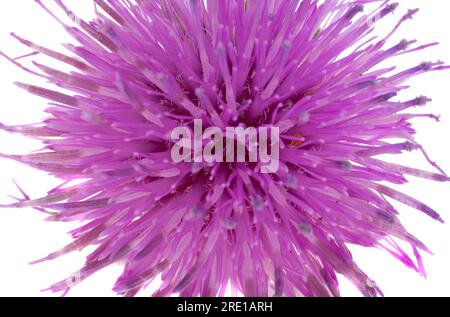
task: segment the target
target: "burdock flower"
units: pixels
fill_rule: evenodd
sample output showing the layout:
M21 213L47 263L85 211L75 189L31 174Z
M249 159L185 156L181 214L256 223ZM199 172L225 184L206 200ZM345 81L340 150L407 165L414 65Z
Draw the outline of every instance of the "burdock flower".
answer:
M162 282L154 296L167 296L177 292L183 296L223 296L229 283L233 294L242 293L247 296L339 296L336 273L344 275L367 297L382 294L379 288L353 261L347 244L385 249L413 269L424 275L420 253L428 248L403 227L390 200L398 201L442 222L438 213L418 200L388 186L405 183L407 174L442 182L450 180L415 140L410 120L420 115L438 119L430 114L412 114L404 111L430 102L426 96L403 101L399 93L408 87L403 83L413 76L449 68L441 62L419 62L407 69L384 68L379 64L392 57L422 49L434 44L418 46L412 39L390 44L390 36L418 10L409 10L385 36L373 37L377 23L395 10L398 4L387 1L301 0L162 0L140 1L96 0L97 18L90 22L80 19L60 0L54 0L74 24L66 25L40 1L35 0L59 22L78 43L66 45L67 53L56 52L13 33L15 38L28 47L73 69L66 72L37 63L31 72L46 79L56 87L52 89L21 83L16 84L28 92L51 101L46 112L51 116L40 124L0 127L7 131L37 138L45 142L45 150L31 154L3 156L45 171L61 179L62 185L49 191L46 197L35 199L25 198L1 207L31 207L48 214L48 221L82 221L83 225L72 232L72 243L36 262L54 259L69 252L91 246L96 246L80 270L50 287L51 292L64 292L102 268L117 262L124 263L124 270L113 288L117 293L132 296L160 275ZM414 151L421 151L435 169L435 173L383 161L378 155ZM410 257L394 241L401 240L412 246L414 255Z

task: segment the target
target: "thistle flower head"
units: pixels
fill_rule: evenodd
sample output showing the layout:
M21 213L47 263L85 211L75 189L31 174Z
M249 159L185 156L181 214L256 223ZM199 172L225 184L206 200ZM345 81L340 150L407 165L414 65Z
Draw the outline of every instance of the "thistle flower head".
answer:
M37 125L0 126L4 130L45 140L45 151L22 155L1 155L47 172L63 180L65 185L51 190L45 198L33 199L27 198L2 207L32 207L49 214L48 221L83 221L83 225L72 232L74 242L38 261L49 260L91 245L96 246L81 269L69 278L50 286L53 292L65 291L102 268L120 261L125 269L113 288L117 293L132 296L160 275L162 283L154 295L212 296L223 295L229 283L234 294L241 293L248 296L339 296L336 273L344 275L367 297L381 294L380 289L353 261L348 244L386 249L411 268L425 274L419 253L428 248L403 227L394 208L386 198L396 200L442 222L438 213L414 198L385 185L405 183L407 174L442 182L449 180L414 139L410 119L421 115L410 114L404 111L431 101L424 96L401 101L401 93L410 77L447 68L442 62L420 62L404 70L379 67L386 59L427 46L415 47L415 41L389 42L391 35L417 11L411 10L382 38L373 38L372 33L379 20L391 17L398 4L375 0L343 1L216 0L94 1L99 8L95 21L88 22L78 17L60 0L54 0L73 23L69 26L58 20L78 44L65 45L69 53L57 52L13 34L22 44L73 68L67 73L36 63L37 73L59 88L49 89L23 83L16 84L31 93L49 100L49 118ZM216 141L208 161L204 156L210 144L203 133L194 145L198 119L202 122L201 134L209 128L224 136L222 146L238 138L225 135L226 128L242 128L247 137L241 145L244 152L240 160L229 148L221 154ZM438 172L434 173L383 161L378 156L384 154L400 154L406 151L421 151ZM173 160L175 142L172 132L178 127L192 136L180 161ZM395 245L393 238L407 242L414 249L414 260ZM264 154L276 162L276 169L265 174ZM259 152L253 152L249 127L254 129Z

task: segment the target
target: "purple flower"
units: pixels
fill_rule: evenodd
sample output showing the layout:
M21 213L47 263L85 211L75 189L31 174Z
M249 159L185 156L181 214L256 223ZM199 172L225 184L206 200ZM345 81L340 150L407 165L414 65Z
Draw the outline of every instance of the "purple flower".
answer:
M13 126L0 125L0 129L37 138L46 143L45 151L24 155L1 155L47 172L61 179L62 185L51 190L46 197L32 200L28 197L3 207L31 207L47 214L50 221L82 221L84 225L72 231L73 243L35 262L46 261L88 246L96 246L80 270L49 288L53 292L66 291L102 268L117 262L125 263L123 272L113 288L117 293L132 296L160 275L163 283L153 295L223 296L229 282L234 294L240 292L248 296L339 296L336 273L344 275L366 296L382 295L380 289L354 262L346 244L385 249L411 268L425 275L419 251L428 251L427 247L403 227L394 208L386 198L398 201L443 222L438 213L416 199L385 185L406 183L409 175L442 182L450 180L415 140L410 119L422 116L439 119L431 114L412 114L404 111L430 102L427 97L401 100L405 80L417 75L449 68L441 62L423 62L401 71L379 65L389 58L428 47L436 43L415 47L415 40L389 44L391 35L418 10L409 10L385 37L374 38L372 32L378 21L386 18L397 8L397 4L374 0L342 1L218 0L95 1L100 10L95 21L87 22L77 17L59 0L54 0L73 21L73 26L63 25L79 44L66 46L67 54L57 52L13 34L22 44L73 68L67 73L35 62L36 71L25 69L46 79L56 86L54 90L22 83L16 85L31 93L51 101L46 112L51 116L40 124ZM261 172L264 162L251 160L251 137L243 140L244 160L227 160L215 151L215 161L190 159L174 161L172 154L175 142L170 133L180 127L195 135L195 120L201 120L204 128L256 128L260 151L263 129L279 130L279 140L271 133L268 143L278 146L265 153L270 156L278 148L277 169L269 173ZM400 154L406 151L420 151L437 171L433 173L383 161L378 156L384 154ZM395 239L411 244L414 254L412 258L396 244ZM207 147L200 134L200 152ZM40 1L36 1L53 15Z

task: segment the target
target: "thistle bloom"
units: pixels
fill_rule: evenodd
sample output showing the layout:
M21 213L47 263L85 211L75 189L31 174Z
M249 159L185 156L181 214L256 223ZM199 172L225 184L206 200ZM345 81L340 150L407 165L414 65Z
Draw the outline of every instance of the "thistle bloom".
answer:
M407 88L404 84L410 77L447 68L442 62L419 62L407 69L383 68L380 64L389 58L422 49L435 44L416 46L412 39L390 44L391 35L418 10L410 10L393 26L392 31L379 38L371 36L378 21L387 17L397 8L397 4L379 0L298 0L165 0L143 1L95 0L98 10L96 19L90 22L80 19L60 0L54 0L73 22L69 27L40 1L35 0L57 20L78 43L65 45L68 53L55 52L12 33L24 45L72 67L72 71L64 72L35 62L36 71L24 67L15 60L11 61L58 87L51 89L20 83L16 85L51 102L46 112L51 116L40 124L13 126L0 125L3 130L38 138L46 144L45 151L24 155L1 155L52 174L63 181L62 185L51 190L46 197L35 199L25 198L3 207L33 207L47 214L50 221L82 221L83 225L72 232L72 243L36 262L49 260L92 245L96 247L78 272L50 287L51 292L64 292L102 268L120 261L125 269L113 288L116 293L132 296L160 275L162 282L154 296L167 296L177 292L183 296L222 296L230 283L233 294L242 293L247 296L339 296L337 273L344 275L366 296L382 295L380 289L353 261L347 244L385 249L420 274L425 274L420 254L428 248L403 227L396 211L387 198L400 202L442 222L437 212L414 198L384 184L404 184L408 175L444 182L450 180L415 140L410 120L421 115L437 119L433 114L412 114L404 111L431 101L425 96L403 101L396 95ZM275 174L260 173L260 162L174 162L171 157L171 130L181 126L192 130L195 119L201 119L206 127L278 127L280 132L279 169ZM435 169L435 173L383 161L377 156L413 150L421 152ZM415 254L411 257L397 245L397 239L410 244Z

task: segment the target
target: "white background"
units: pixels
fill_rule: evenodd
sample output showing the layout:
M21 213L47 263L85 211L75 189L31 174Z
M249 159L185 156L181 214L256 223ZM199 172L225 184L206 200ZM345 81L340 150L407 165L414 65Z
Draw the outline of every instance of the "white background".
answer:
M56 281L63 279L82 266L86 252L76 252L56 260L36 265L28 265L30 261L40 258L70 242L70 237L65 233L78 225L43 222L44 216L34 209L0 209L0 296L53 296L52 293L39 291ZM403 224L415 235L429 246L435 255L423 255L428 277L424 279L385 252L379 250L351 247L356 261L378 284L387 296L450 296L450 225L442 225L403 205L397 205ZM442 45L389 62L401 69L425 61L443 60L450 64L450 18L450 0L400 0L400 6L395 16L391 16L388 22L380 25L382 31L389 31L392 24L409 8L422 8L415 18L403 26L391 43L395 44L401 39L417 39L421 43L438 41ZM449 153L450 117L450 71L428 74L410 81L411 91L403 97L425 94L434 100L420 111L443 115L440 123L425 119L414 119L414 126L418 131L417 140L424 145L430 155L446 172L450 173ZM0 50L13 58L31 52L8 35L12 31L22 36L52 48L60 49L59 43L66 43L71 41L62 28L32 0L9 1L0 11ZM0 58L0 122L7 124L17 124L38 122L47 116L42 111L46 105L44 100L27 94L12 84L15 81L43 84L40 80ZM11 180L15 179L32 198L41 197L59 182L45 174L11 161L0 159L0 203L12 202L8 195L21 196ZM421 200L440 212L443 218L450 224L450 213L448 206L450 199L450 185L410 177L411 182L401 187L402 191ZM122 269L119 264L105 269L80 284L68 294L75 296L113 296L111 288ZM40 148L38 142L0 131L0 153L21 154ZM401 157L403 164L431 170L419 153L409 153ZM93 5L91 0L66 0L66 4L77 12L92 13ZM341 278L341 288L343 296L359 296L358 291L349 283ZM30 67L32 58L20 61ZM151 295L151 289L142 291L143 296ZM51 7L55 7L52 1L43 1ZM46 61L39 56L38 61Z

